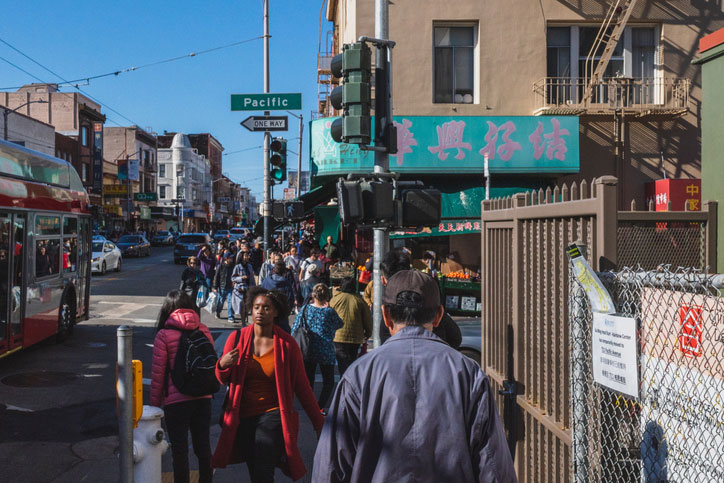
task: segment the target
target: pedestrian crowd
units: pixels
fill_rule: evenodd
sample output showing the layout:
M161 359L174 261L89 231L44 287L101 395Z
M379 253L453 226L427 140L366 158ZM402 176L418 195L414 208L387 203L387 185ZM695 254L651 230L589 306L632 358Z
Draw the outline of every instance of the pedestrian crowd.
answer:
M189 481L188 432L198 461L200 482L212 481L214 469L245 462L252 482L271 482L278 467L294 481L307 473L297 444L300 422L293 403L296 396L319 438L311 477L314 482L459 481L516 482L512 460L488 378L475 363L457 351L461 343L460 330L441 304L438 283L428 274L412 269L408 251L397 249L388 253L381 265L385 288L379 337L385 344L366 355L366 342L372 335L371 288L361 297L354 277L344 278L335 294L325 282L325 273L341 254L330 237L322 250L308 245L302 232L264 259L259 241L243 240L202 248L184 270L180 288L169 293L159 314L153 353L151 404L163 408L172 449L174 482ZM240 315L241 328L228 335L221 357L205 357L214 341L199 316L199 292L214 293L214 311L219 318L225 303L229 321L235 323ZM221 434L213 453L209 441L212 393L194 392L178 381L208 381L227 386L220 422ZM316 398L313 385L318 368L322 378L321 392ZM335 389L335 364L341 377Z

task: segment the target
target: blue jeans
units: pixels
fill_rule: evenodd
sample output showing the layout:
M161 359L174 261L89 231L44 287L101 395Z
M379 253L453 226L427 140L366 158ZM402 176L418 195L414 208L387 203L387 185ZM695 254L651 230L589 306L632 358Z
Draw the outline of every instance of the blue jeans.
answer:
M216 307L216 316L220 318L221 311L223 306L225 300L227 304L228 318L233 318L234 316L231 299L232 293L232 288L221 290L220 288L217 292L218 301Z

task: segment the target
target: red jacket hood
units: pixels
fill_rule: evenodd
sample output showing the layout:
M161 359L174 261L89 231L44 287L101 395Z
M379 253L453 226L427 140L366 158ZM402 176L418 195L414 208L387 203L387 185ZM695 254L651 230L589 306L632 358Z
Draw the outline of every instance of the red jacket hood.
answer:
M167 327L173 327L182 330L194 330L199 328L200 324L200 319L197 313L191 309L179 309L171 313L165 325Z

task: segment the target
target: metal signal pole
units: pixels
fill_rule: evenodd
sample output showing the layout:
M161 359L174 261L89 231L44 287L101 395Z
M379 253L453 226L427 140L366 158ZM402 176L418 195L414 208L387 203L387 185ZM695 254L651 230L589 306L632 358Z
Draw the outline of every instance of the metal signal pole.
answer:
M270 248L271 222L271 206L272 202L271 191L270 160L270 132L264 132L264 194L262 215L264 232L263 236L264 250L267 255ZM270 90L269 53L269 0L264 0L264 93L268 94ZM270 115L270 111L264 111L265 116Z
M375 146L385 146L385 127L391 120L392 104L391 106L390 65L389 58L391 49L377 44L375 59L375 140ZM385 256L389 242L387 229L383 227L373 229L373 285L374 289L373 304L373 347L379 347L381 343L379 332L383 322L381 309L384 291L381 278L380 264ZM377 39L388 40L389 34L389 0L375 0L375 35ZM389 152L385 150L375 150L374 173L389 173Z

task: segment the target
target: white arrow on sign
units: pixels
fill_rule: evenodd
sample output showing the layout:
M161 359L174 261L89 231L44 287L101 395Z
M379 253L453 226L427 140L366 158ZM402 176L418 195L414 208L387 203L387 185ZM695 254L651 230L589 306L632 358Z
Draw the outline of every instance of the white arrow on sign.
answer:
M241 122L241 125L253 132L288 131L288 116L251 116Z

